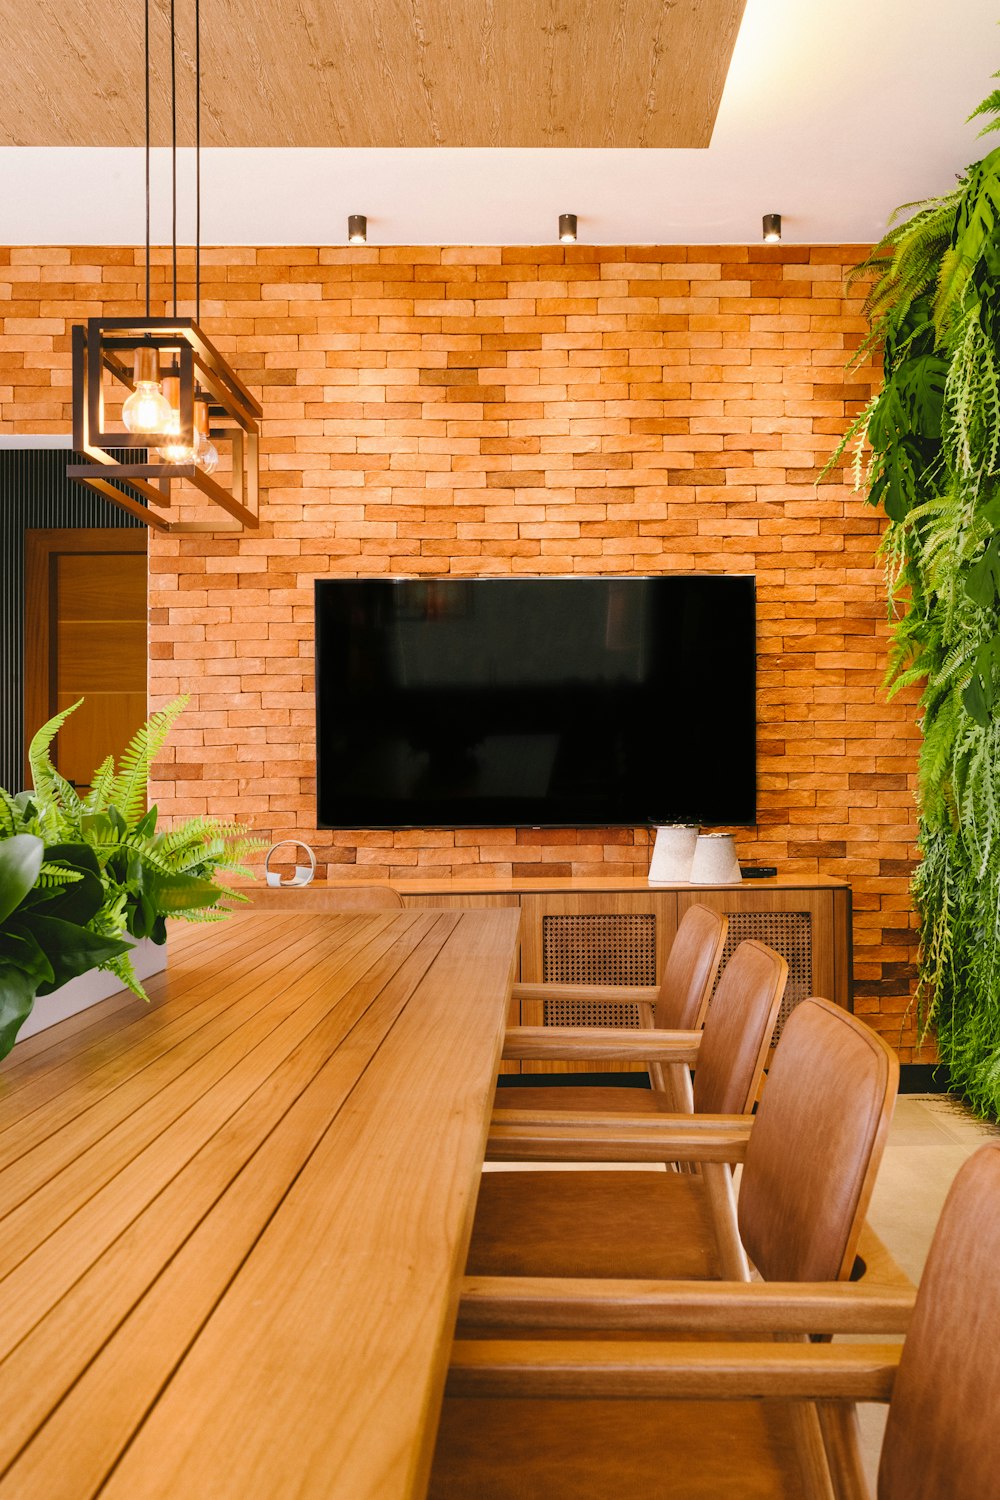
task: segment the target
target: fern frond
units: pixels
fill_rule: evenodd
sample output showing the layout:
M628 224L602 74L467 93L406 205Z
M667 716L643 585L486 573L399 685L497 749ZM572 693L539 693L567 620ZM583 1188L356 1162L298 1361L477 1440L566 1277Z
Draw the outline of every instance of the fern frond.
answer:
M13 797L4 789L0 787L0 837L12 836L18 832L24 830L25 820L24 814Z
M152 763L163 746L173 724L189 701L185 694L176 698L164 708L153 713L145 724L135 734L121 757L107 796L108 803L118 807L129 824L137 822L145 812L149 771Z
M100 966L104 970L111 972L119 979L121 983L140 999L148 1002L149 997L135 973L128 954L121 954L110 959Z
M37 730L29 745L28 756L34 790L39 797L49 798L57 795L59 781L68 786L54 769L49 753L50 747L66 720L82 705L82 698L51 718Z
M104 811L109 804L111 791L114 781L115 769L114 756L109 754L96 769L93 775L90 790L83 803L84 812L90 813Z
M63 866L43 861L36 882L37 886L44 889L58 887L79 882L83 877L79 871L69 869Z

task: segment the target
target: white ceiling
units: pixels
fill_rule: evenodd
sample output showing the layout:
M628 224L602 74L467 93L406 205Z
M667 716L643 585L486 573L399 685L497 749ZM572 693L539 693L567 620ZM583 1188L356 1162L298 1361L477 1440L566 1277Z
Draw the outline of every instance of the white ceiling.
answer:
M1000 61L996 0L749 0L709 150L437 149L234 149L203 152L203 244L335 244L346 239L346 216L353 211L368 214L370 244L536 244L555 241L558 212L576 211L581 241L596 243L747 243L759 239L762 212L781 212L786 242L866 243L878 237L896 205L944 191L963 167L997 143L996 136L980 143L966 117L991 88L990 76ZM132 149L0 148L0 241L11 244L135 244L143 234L143 153ZM169 165L165 151L155 156L153 239L160 244L169 239ZM191 153L185 153L180 172L179 240L193 239Z

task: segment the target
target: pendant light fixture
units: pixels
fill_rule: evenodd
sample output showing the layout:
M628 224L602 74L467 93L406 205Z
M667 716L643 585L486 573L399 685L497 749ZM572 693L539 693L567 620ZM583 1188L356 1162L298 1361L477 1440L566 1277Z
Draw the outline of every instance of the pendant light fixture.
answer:
M92 318L72 329L74 447L91 462L68 465L67 475L110 499L149 526L168 532L238 531L258 525L259 405L200 327L201 134L200 0L195 0L195 318L181 317L177 311L177 98L175 0L170 0L170 67L172 218L172 313L156 319L150 313L150 0L144 0L145 116L145 317ZM208 520L178 519L170 507L197 498L197 491L227 515ZM121 426L106 416L105 407L115 394L117 384L131 389L121 407ZM230 477L228 488L212 477L221 463L216 441L230 450ZM118 460L110 450L135 450L136 462ZM180 481L193 490L179 490Z

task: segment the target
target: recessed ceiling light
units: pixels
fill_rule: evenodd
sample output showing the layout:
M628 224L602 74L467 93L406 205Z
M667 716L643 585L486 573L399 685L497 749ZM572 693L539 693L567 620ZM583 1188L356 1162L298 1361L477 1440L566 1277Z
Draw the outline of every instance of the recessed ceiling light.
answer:
M559 215L559 238L562 243L575 243L577 239L577 215L573 213L564 213Z
M776 213L764 214L762 221L763 229L763 241L771 243L781 241L781 215Z
M348 239L351 244L365 244L367 239L367 217L362 214L351 214L348 219Z

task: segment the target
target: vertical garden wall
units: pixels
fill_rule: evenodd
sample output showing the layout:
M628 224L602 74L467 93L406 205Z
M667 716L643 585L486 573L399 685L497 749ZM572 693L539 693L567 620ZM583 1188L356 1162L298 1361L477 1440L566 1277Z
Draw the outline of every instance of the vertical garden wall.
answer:
M947 196L922 204L888 233L859 272L873 279L866 307L871 329L866 351L876 342L884 351L884 380L881 390L847 435L846 444L856 442L857 481L890 518L884 541L895 625L891 683L921 682L922 745L918 777L920 862L913 885L922 931L917 1003L957 1087L985 1114L1000 1115L1000 354L1000 147L972 165ZM975 112L992 116L983 133L1000 127L1000 90Z

